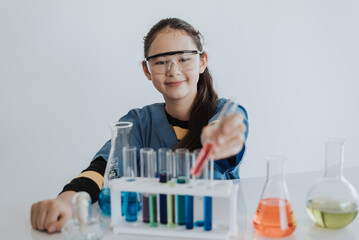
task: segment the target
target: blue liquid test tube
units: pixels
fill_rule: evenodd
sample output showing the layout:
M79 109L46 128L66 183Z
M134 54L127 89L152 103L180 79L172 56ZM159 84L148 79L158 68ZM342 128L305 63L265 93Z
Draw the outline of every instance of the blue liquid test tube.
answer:
M180 148L175 150L176 166L175 172L176 174L176 183L179 184L184 184L188 183L188 181L190 173L190 153L188 149ZM176 202L177 210L176 214L177 218L177 224L180 225L185 225L186 223L186 199L185 201L186 196L184 195L177 195L176 198ZM193 206L192 204L192 208L193 210Z
M124 177L128 177L127 181L130 182L136 181L137 173L137 166L136 147L124 147L123 150L123 163ZM123 195L124 204L125 216L125 220L128 222L133 222L137 221L137 212L138 208L137 193L135 192L124 192Z
M191 196L187 195L185 199L186 214L185 216L186 220L185 225L186 223L186 229L193 229L194 225L193 217L194 219L193 212L193 203L194 201L193 196Z
M212 197L205 196L203 200L204 204L204 226L203 226L205 231L209 231L212 230Z
M204 196L203 199L203 230L208 231L212 230L212 197L208 196ZM205 164L202 173L197 177L195 177L195 184L208 184L208 181L202 181L205 180L213 180L213 158L210 158ZM194 164L199 154L200 150L201 149L197 149L193 152L192 157L192 164Z

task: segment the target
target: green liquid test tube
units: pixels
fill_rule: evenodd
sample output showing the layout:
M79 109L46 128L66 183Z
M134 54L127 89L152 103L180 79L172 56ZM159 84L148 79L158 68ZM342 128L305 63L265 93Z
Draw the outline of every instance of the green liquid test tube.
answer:
M156 227L158 226L157 219L157 195L155 194L150 194L149 197L149 204L150 222L150 226L152 227Z
M167 177L167 181L166 185L169 187L173 187L175 186L175 182L171 180L174 175L174 171L175 163L174 164L175 159L174 154L171 150L166 153L166 167ZM175 223L175 195L169 194L167 194L167 227L170 228L175 228L176 224Z

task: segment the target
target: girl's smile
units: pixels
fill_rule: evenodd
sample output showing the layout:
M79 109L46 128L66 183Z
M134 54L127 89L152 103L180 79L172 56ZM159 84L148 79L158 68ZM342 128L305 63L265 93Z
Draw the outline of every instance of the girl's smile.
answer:
M167 86L172 87L177 87L182 85L185 81L185 80L181 81L174 81L165 83Z

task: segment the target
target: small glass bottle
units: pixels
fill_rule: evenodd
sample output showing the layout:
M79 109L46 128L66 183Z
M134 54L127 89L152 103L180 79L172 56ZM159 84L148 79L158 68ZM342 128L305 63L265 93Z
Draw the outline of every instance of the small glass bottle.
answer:
M344 140L340 139L325 139L325 144L326 148L325 153L325 169L324 176L315 183L313 185L309 191L306 200L307 211L312 220L322 227L335 229L344 227L352 222L357 215L359 202L358 194L354 187L344 178L342 172L344 153Z
M285 157L267 157L267 177L257 210L253 220L254 227L256 234L267 237L283 237L291 234L296 229L296 224L290 202L286 184L284 177L284 168Z
M73 213L73 217L66 223L62 229L62 233L63 239L70 240L97 240L103 237L105 232L103 226L102 228L97 218L91 217L91 198L87 192L79 192L74 195L72 201Z
M122 150L124 146L129 146L130 140L130 133L133 123L129 122L115 122L110 125L112 134L110 151L105 171L103 187L100 193L98 201L101 211L106 215L111 215L111 209L110 194L109 181L120 177L123 175L122 170L123 165L122 156ZM122 213L124 216L124 209Z

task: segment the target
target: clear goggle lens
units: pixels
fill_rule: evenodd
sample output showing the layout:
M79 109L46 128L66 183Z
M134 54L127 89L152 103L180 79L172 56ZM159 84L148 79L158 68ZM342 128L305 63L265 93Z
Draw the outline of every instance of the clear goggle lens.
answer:
M146 60L147 66L151 74L164 74L168 72L172 66L172 64L175 64L177 68L181 70L182 71L189 71L195 68L199 63L199 58L198 56L203 53L199 51L181 51L177 53L175 52L160 54L159 54L155 56L147 58Z

